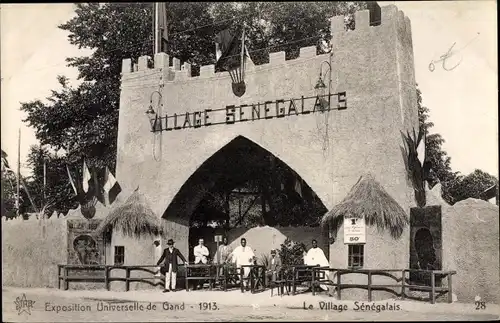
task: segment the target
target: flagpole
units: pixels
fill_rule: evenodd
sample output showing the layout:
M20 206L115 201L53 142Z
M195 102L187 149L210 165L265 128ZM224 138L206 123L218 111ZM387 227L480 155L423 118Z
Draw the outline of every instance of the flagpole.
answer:
M159 24L159 9L160 5L157 1L154 4L154 20L155 24L154 31L154 54L155 54L159 53L161 44L161 38Z
M20 205L19 201L20 193L20 155L21 135L21 130L19 127L18 140L18 154L17 173L17 191L16 202L17 210L16 210L18 218L20 215Z
M46 170L47 172L46 165L46 161L45 156L43 156L44 160L43 167L43 205L45 205L46 201Z

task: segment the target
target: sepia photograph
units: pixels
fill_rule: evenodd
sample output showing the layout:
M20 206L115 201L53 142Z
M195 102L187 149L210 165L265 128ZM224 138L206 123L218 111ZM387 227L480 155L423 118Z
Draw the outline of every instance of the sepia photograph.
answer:
M358 321L498 321L500 317L500 264L498 138L497 2L489 0L466 1L150 2L1 3L1 160L2 322Z

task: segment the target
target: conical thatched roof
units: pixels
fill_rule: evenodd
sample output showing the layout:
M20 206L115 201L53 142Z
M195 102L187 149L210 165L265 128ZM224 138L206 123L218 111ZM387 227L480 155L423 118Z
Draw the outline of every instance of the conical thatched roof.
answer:
M398 238L402 235L403 230L409 223L407 215L404 210L385 190L375 179L371 174L364 174L352 188L346 197L337 205L324 215L322 222L323 226L329 225L331 231L336 231L343 222L344 216L347 218L361 218L364 216L367 225L371 226L375 224L379 230L389 230L391 234L394 238Z
M144 195L137 188L127 200L127 201L111 211L108 216L104 219L96 230L96 234L102 234L110 231L114 229L121 231L123 235L139 238L145 236L155 236L163 233L163 228L160 219L156 216L150 207Z

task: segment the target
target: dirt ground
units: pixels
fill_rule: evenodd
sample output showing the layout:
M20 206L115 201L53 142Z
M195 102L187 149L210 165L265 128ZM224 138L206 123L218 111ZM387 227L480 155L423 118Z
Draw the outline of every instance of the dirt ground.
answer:
M335 321L358 320L381 321L410 321L499 320L500 306L487 303L485 309L476 310L472 304L432 304L417 302L389 300L369 303L365 302L370 308L361 308L361 302L341 301L321 295L272 296L267 292L259 294L242 293L238 291L225 292L215 291L178 292L164 294L158 291L122 292L94 291L62 291L51 289L35 289L3 288L2 302L3 320L11 322L121 322L228 321ZM330 309L321 309L319 306L329 304ZM389 306L398 306L398 309L388 309ZM172 309L172 304L178 308ZM377 313L377 304L380 309Z

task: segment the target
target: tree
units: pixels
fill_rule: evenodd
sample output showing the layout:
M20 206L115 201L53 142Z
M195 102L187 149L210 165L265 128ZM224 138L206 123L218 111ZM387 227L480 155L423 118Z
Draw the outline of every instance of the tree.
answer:
M51 152L47 149L33 144L28 155L28 163L33 171L33 176L29 184L27 184L33 199L40 211L45 206L46 216L49 216L56 210L61 213L67 213L69 209L75 209L78 205L77 200L69 182L66 167L66 162L65 158ZM44 162L51 167L46 167L46 185L44 189L44 172L43 168Z
M431 187L440 182L442 185L442 197L449 205L468 198L481 198L481 193L492 186L498 183L498 179L491 175L480 170L476 170L472 173L466 176L461 175L459 172L453 172L451 166L451 159L442 148L442 145L445 141L440 134L435 133L431 134L429 130L435 125L429 121L429 109L423 105L422 94L417 85L417 101L419 117L419 124L426 134L426 151L427 157L431 163L432 170L431 174L430 183Z
M485 191L495 185L498 185L498 179L495 177L483 171L477 169L471 173L466 176L460 176L454 183L452 187L450 187L450 192L453 199L452 202L453 204L462 200L469 198L481 199L488 200L482 195Z
M90 167L102 168L106 166L114 171L116 161L119 101L120 97L120 77L122 60L126 58L136 59L143 55L152 55L153 48L151 3L77 3L76 16L60 26L62 30L68 31L70 44L94 50L90 56L67 58L68 65L78 68L81 85L71 88L66 77L58 76L61 89L52 91L47 103L37 100L21 104L21 110L27 114L26 123L35 129L35 134L41 145L49 147L55 151L65 151L64 160L70 167L80 167L84 157ZM330 36L328 18L341 14L348 15L347 28L354 28L353 12L366 6L363 2L344 3L336 2L280 3L254 2L232 3L181 2L167 4L169 39L167 53L185 62L191 62L195 75L201 66L215 63L214 37L220 30L230 27L236 29L244 22L252 58L257 65L267 62L269 51L286 51L288 58L298 55L298 48L318 44L322 40L328 40ZM67 198L68 185L53 184L62 190L53 197ZM39 164L35 169L35 179L39 188L41 176ZM57 202L60 207L67 206L64 202ZM53 164L48 164L49 170Z

